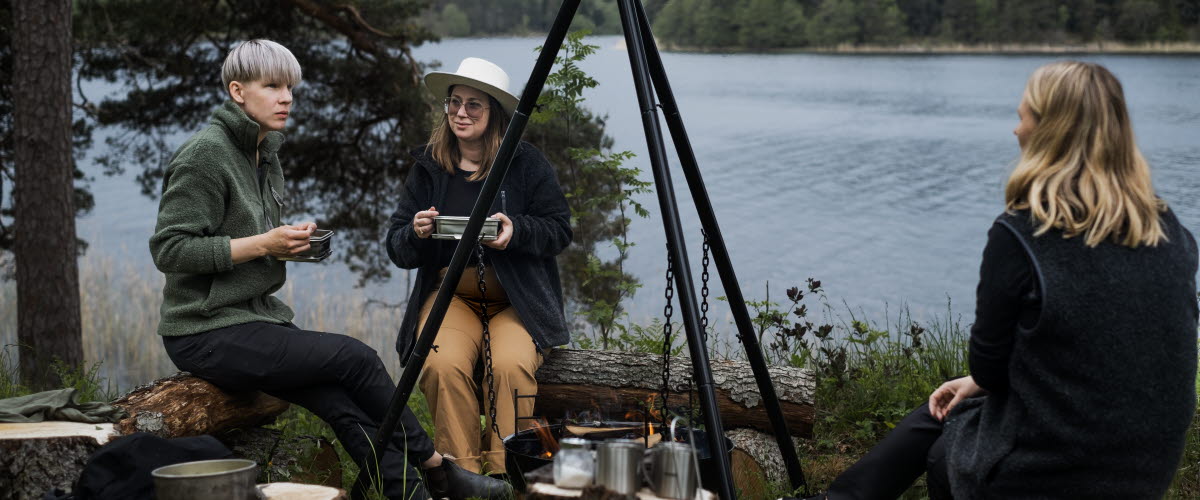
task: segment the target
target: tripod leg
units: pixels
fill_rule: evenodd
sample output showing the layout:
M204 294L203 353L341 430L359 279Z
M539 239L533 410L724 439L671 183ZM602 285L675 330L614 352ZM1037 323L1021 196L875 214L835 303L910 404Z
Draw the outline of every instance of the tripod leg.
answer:
M745 350L783 457L793 489L807 488L806 481L759 344L752 325L725 243L677 105L643 8L638 1L638 21L647 56L650 74L684 173L703 228L707 233L718 271Z
M619 0L618 3L650 156L663 221L673 261L678 266L675 275L694 374L704 412L706 429L713 458L719 474L721 499L731 500L735 498L728 454L723 428L717 408L715 392L705 344L700 330L695 288L691 277L677 205L666 160L666 154L657 114L654 104L645 47L641 34L634 0Z
M402 411L407 404L449 305L456 284L460 280L475 241L479 238L482 227L512 160L533 108L540 94L581 0L563 0L560 8L510 122L489 174L470 214L470 219L452 257L447 271L425 324L408 359L389 404L389 408L374 440L376 453L381 455L387 451L383 444L390 441ZM365 498L367 476L360 473L355 481L352 494L356 500ZM364 464L360 464L360 470L370 470Z

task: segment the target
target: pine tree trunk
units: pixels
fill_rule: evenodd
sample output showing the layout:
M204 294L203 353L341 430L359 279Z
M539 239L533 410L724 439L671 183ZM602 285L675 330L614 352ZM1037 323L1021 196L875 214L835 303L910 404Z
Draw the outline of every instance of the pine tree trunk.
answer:
M83 364L74 199L71 110L72 94L70 83L72 67L71 22L71 2L67 0L18 0L13 2L12 46L14 59L12 76L15 183L13 196L14 206L15 255L18 301L18 333L21 377L24 384L38 390L58 386L60 380L49 367L55 358L74 368Z

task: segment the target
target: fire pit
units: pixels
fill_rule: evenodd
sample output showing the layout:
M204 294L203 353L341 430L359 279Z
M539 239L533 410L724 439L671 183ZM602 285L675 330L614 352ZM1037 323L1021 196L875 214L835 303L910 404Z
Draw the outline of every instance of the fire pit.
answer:
M524 474L552 463L554 454L558 451L558 441L564 437L579 437L597 442L613 438L626 438L643 439L652 446L665 437L655 426L639 422L591 422L575 424L553 424L540 426L518 432L504 439L506 454L506 468L513 485L518 491L526 491ZM716 489L718 477L716 464L712 458L706 432L697 429L695 436L703 486L708 489ZM676 428L678 441L689 442L691 434L687 428ZM732 450L732 442L726 437L726 448Z

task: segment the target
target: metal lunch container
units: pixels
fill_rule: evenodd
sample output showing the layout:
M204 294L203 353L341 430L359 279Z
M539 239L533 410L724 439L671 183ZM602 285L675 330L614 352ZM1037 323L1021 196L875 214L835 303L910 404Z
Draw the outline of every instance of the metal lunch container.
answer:
M435 231L432 237L436 239L449 239L456 240L460 239L465 230L470 218L462 216L436 216L434 219ZM485 219L480 235L480 240L487 241L495 240L499 236L500 220L496 218L489 217Z
M332 251L331 244L334 231L326 229L316 229L309 238L310 248L298 254L288 257L277 257L278 260L294 262L319 262L331 255Z
M310 244L310 249L300 255L305 255L324 258L329 253L331 253L331 246L333 231L325 229L316 229L309 238Z

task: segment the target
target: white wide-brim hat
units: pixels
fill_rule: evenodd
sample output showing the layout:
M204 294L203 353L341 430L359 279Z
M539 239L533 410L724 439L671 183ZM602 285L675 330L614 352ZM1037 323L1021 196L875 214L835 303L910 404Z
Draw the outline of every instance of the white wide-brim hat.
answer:
M426 87L437 97L448 97L451 86L458 85L466 85L477 89L486 93L498 101L506 112L511 116L516 109L519 99L508 91L510 80L506 72L494 63L480 58L468 57L461 62L457 70L453 73L443 72L431 72L425 75L424 80Z

